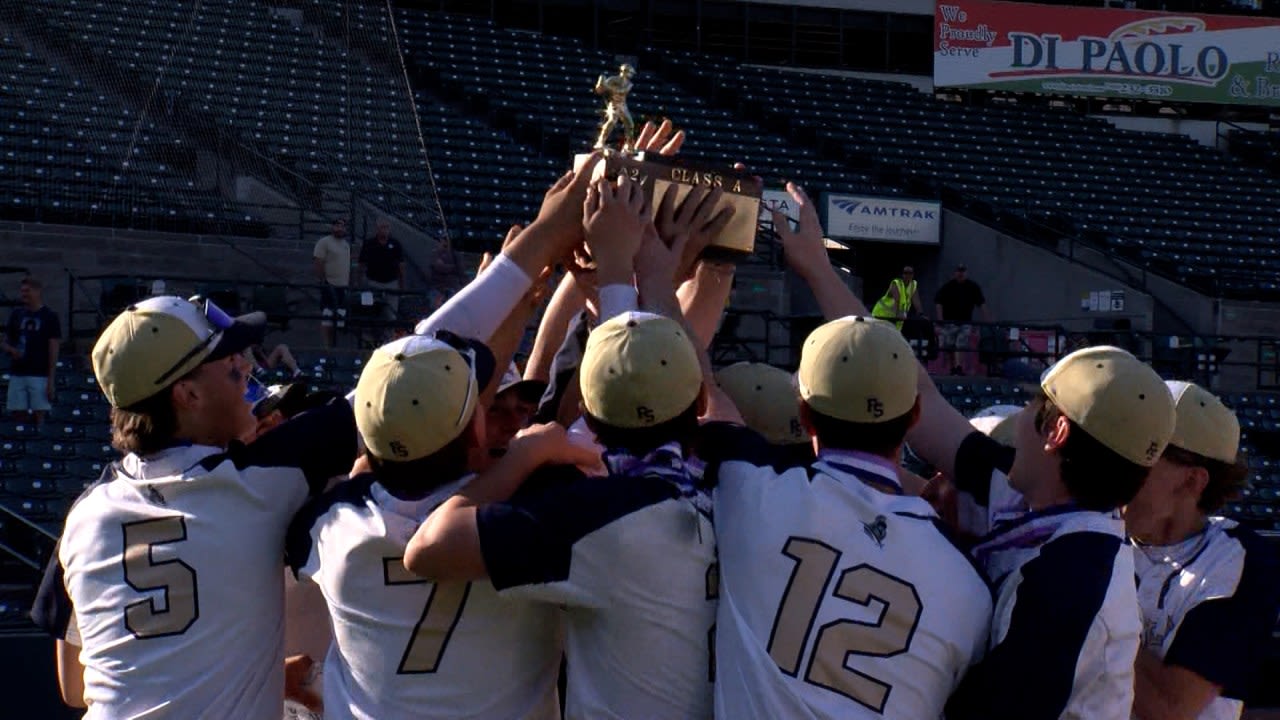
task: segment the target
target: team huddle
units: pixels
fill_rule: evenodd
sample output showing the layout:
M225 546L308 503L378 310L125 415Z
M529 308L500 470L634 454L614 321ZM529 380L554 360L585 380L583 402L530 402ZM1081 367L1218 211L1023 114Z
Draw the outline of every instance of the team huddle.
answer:
M209 301L157 296L127 308L106 327L92 352L93 370L112 407L113 443L124 455L74 504L32 615L56 640L63 700L95 717L278 719L286 705L332 718L727 718L1236 718L1275 619L1280 572L1256 536L1213 513L1246 481L1237 422L1231 411L1199 385L1167 382L1124 349L1096 346L1069 354L1045 372L1027 405L970 422L946 402L894 324L874 319L830 266L816 212L800 187L788 186L801 214L796 225L774 218L789 266L812 290L827 321L803 341L796 373L744 363L713 372L707 353L730 290L734 268L700 255L726 216L715 212L719 190L649 205L639 186L626 179L592 178L600 153L548 189L536 220L510 233L499 255L410 335L376 349L351 392L266 421L251 403L249 348L263 336L262 316L229 317ZM546 382L531 422L512 437L485 429L520 337L553 267L568 267L549 300L525 375ZM286 610L282 558L298 593L318 592L326 612L309 622ZM680 145L669 129L645 128L640 143L670 153ZM927 480L902 469L906 445L939 472ZM285 646L287 634L322 639L323 657Z

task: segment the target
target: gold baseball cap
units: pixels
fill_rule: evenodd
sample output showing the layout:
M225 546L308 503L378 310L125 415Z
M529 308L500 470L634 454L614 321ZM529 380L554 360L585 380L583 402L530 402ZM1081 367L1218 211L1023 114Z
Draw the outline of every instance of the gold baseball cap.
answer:
M160 392L202 364L227 357L262 341L265 331L266 316L260 311L232 318L210 301L201 299L193 301L176 296L156 296L131 305L115 317L100 334L91 353L91 360L95 378L112 407L127 408Z
M645 312L628 312L613 318L594 329L588 337L581 364L579 382L584 407L591 416L610 426L629 429L649 427L673 419L690 407L698 398L703 381L701 368L696 350L682 327L670 318Z
M797 377L800 397L813 409L824 415L845 421L870 424L890 421L908 413L916 403L918 366L912 349L893 324L867 317L849 316L828 322L814 330L804 342Z
M384 461L406 462L426 457L443 448L460 435L470 424L480 395L493 376L494 360L491 352L482 344L439 332L435 337L413 335L394 341L375 350L363 370L355 389L355 420L362 439L372 455Z
M1176 420L1175 429L1168 444L1204 457L1230 464L1236 462L1240 441L1240 425L1235 413L1224 405L1219 399L1207 390L1193 383L1169 380L1166 384L1175 402Z
M721 369L716 375L717 384L735 404L747 426L759 433L769 442L776 445L790 445L810 442L810 437L803 427L799 414L799 398L792 374L764 363L739 362Z
M1045 371L1041 378L1041 388L1065 416L1102 444L1135 464L1149 468L1158 460L1174 431L1175 415L1173 398L1164 382L1153 369L1125 350L1110 346L1096 346L1075 351L1064 357Z

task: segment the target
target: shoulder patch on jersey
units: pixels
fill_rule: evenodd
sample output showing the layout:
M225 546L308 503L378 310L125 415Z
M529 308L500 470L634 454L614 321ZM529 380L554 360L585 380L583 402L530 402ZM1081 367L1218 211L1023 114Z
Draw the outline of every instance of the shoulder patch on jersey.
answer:
M885 539L887 538L888 532L887 522L884 515L877 515L871 523L863 523L864 533L874 541L878 547L883 548Z
M371 496L370 490L375 479L374 475L366 473L340 483L329 491L309 501L300 509L291 522L286 537L286 561L296 577L298 572L308 561L312 548L312 539L311 530L318 521L335 506L342 504L357 506L362 505Z

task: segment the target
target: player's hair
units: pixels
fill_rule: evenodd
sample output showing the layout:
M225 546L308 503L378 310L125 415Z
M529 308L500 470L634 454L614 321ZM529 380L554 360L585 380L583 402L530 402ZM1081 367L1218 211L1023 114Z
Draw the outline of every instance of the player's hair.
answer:
M112 408L110 412L111 445L124 454L133 453L143 457L171 447L177 430L177 416L171 398L171 392L167 389L125 408Z
M1072 499L1083 509L1108 512L1130 502L1148 476L1150 468L1139 465L1121 456L1090 435L1078 424L1068 418L1069 430L1067 438L1058 451L1061 479ZM1041 401L1034 420L1036 431L1040 434L1063 413L1045 396Z
M1208 481L1196 505L1204 513L1211 514L1217 511L1228 502L1241 496L1248 483L1249 468L1246 455L1241 450L1234 463L1228 463L1203 456L1174 445L1168 445L1161 458L1184 467L1200 467L1205 469L1208 475Z
M672 419L646 428L623 428L609 425L587 413L584 413L585 422L596 436L598 442L605 448L623 450L633 455L642 455L671 442L689 443L696 437L698 426L698 403L696 399L689 407Z
M43 290L43 284L37 277L30 275L25 275L20 281L19 285L27 287L36 290Z
M914 407L906 413L887 421L878 423L863 423L841 420L821 413L806 404L810 424L821 445L829 448L862 452L887 458L893 457L904 442L908 430L912 427L915 411Z
M377 458L366 451L367 458L379 482L399 498L406 499L417 499L423 497L443 484L455 481L468 471L470 452L472 448L469 431L465 431L435 453L419 459L405 462L388 461Z

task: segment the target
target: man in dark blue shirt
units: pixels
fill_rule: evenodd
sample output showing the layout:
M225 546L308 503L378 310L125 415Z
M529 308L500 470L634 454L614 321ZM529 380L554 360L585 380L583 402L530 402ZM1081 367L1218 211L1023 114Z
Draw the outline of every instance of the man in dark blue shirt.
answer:
M14 309L9 319L4 339L0 343L0 350L11 357L10 376L7 397L7 408L15 420L23 420L31 413L36 423L40 423L51 407L55 389L55 372L61 334L59 317L42 302L42 284L35 278L28 276L21 281L20 290L21 306Z

